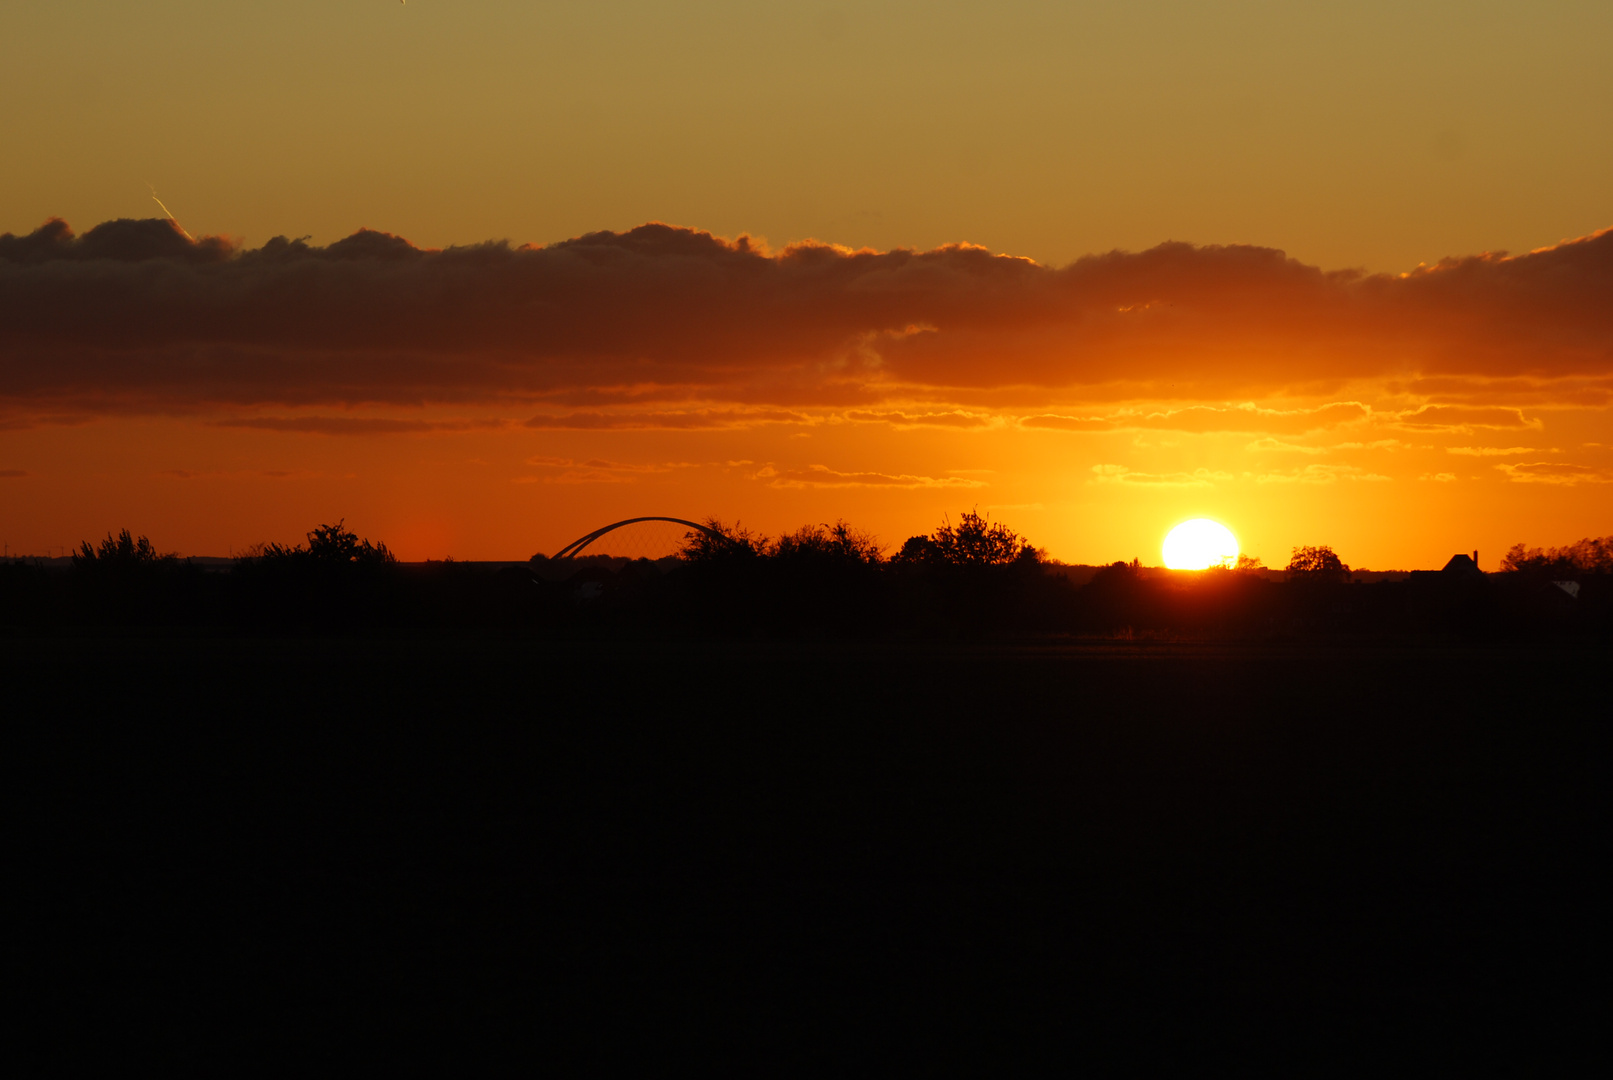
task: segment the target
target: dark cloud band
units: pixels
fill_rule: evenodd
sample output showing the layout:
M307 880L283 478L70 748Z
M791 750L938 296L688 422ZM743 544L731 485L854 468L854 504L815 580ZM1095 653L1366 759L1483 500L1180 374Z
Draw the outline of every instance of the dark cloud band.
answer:
M1262 247L1167 244L1142 252L1100 254L1057 269L963 245L924 251L851 251L810 242L771 253L750 242L657 224L534 248L495 243L425 252L394 236L366 230L324 248L282 238L248 251L214 237L193 241L160 220L107 222L80 236L54 220L28 236L0 236L0 405L14 413L178 411L237 406L536 402L597 396L735 403L752 409L863 405L1023 387L1063 391L1122 383L1181 399L1264 393L1362 378L1511 380L1601 379L1613 373L1613 230L1516 257L1484 255L1453 259L1400 276L1321 271ZM538 424L614 427L607 416L577 413ZM1047 417L1047 426L1079 425L1076 418Z

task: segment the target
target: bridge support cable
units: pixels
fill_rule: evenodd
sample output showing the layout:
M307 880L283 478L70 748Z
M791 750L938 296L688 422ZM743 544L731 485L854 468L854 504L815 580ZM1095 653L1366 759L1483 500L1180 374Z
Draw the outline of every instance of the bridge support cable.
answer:
M714 539L723 539L722 534L706 525L678 518L655 516L646 516L627 519L610 524L585 535L560 549L552 558L556 560L574 557L598 539L619 528L641 522L668 522L685 526L705 534Z

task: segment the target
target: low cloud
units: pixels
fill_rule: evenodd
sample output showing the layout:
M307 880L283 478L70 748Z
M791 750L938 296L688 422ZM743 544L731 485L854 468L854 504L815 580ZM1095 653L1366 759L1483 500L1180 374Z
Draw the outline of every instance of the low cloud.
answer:
M526 464L545 471L537 475L521 476L513 478L514 483L577 484L610 483L615 484L633 483L647 475L671 473L676 470L699 467L695 463L683 462L649 463L625 463L596 458L584 460L546 456L535 456L527 459Z
M1331 451L1346 450L1371 450L1400 451L1417 448L1413 445L1394 438L1373 440L1369 442L1347 442L1333 445L1327 448ZM1422 449L1433 449L1425 445Z
M371 229L324 247L279 238L250 251L213 237L193 242L164 220L119 221L78 234L56 221L26 236L0 235L0 419L278 408L562 403L601 410L532 417L531 428L723 427L765 422L768 409L801 423L799 409L881 410L898 401L935 400L935 409L882 418L901 425L981 426L955 404L989 399L1214 401L1288 393L1318 396L1352 381L1393 382L1443 403L1397 414L1406 430L1451 431L1537 427L1518 410L1526 404L1606 405L1613 391L1613 230L1517 256L1486 254L1454 258L1401 275L1319 270L1269 248L1168 243L1145 251L1100 253L1058 269L961 243L929 250L857 251L811 242L769 252L750 242L657 223L530 248L493 243L428 251ZM1127 427L1295 435L1360 419L1366 406L1345 402L1294 412L1205 404L1158 412L1093 415L1056 410L1021 419L1022 426L1104 431ZM616 413L608 404L675 400L715 403L685 410Z
M1474 457L1507 456L1515 457L1522 454L1535 453L1535 448L1529 447L1508 447L1504 448L1490 447L1450 446L1445 448L1448 453Z
M956 476L936 477L870 472L840 472L821 465L811 465L804 469L779 469L769 464L755 474L756 479L766 480L770 486L781 488L839 488L860 487L883 488L979 488L987 485L982 481Z
M1476 407L1445 405L1428 405L1392 415L1394 425L1408 430L1424 432L1469 433L1476 429L1492 429L1541 428L1540 420L1526 418L1520 409L1499 407Z
M1605 375L1590 374L1552 377L1526 375L1491 377L1458 375L1426 377L1392 382L1390 391L1455 404L1477 405L1498 403L1513 406L1564 406L1584 408L1603 408L1613 403L1613 379Z
M1272 452L1295 453L1310 455L1323 455L1339 451L1377 450L1392 451L1408 449L1409 445L1397 439L1381 439L1368 442L1348 442L1321 446L1294 444L1272 438L1256 439L1244 448L1251 452Z
M1251 452L1273 452L1296 453L1311 455L1321 455L1329 452L1329 448L1288 443L1274 438L1264 438L1250 442L1245 449Z
M1217 483L1234 480L1235 476L1231 473L1200 468L1191 472L1155 473L1136 472L1124 466L1112 464L1100 464L1092 467L1094 475L1092 482L1103 484L1133 485L1147 487L1209 487Z
M456 432L507 426L503 421L432 421L386 418L309 416L305 417L266 417L234 418L209 422L214 426L292 433L344 436L364 436Z
M1613 482L1613 469L1566 463L1535 462L1531 463L1499 464L1495 466L1511 481L1521 483L1536 483L1556 485L1575 485L1585 483L1599 484Z
M552 474L513 477L512 482L519 484L547 484L570 485L599 484L627 484L634 483L638 477L606 470L586 469L576 469Z
M560 415L539 415L524 422L524 427L539 429L566 430L705 430L747 428L768 424L801 424L811 422L811 417L801 413L777 410L708 409L704 410L650 412L583 412Z
M1333 484L1341 480L1356 482L1392 482L1391 477L1348 465L1312 464L1294 471L1265 473L1254 477L1257 483L1266 484L1278 483Z
M677 469L697 467L694 463L682 462L654 463L626 463L594 458L582 461L566 458L539 455L527 459L526 464L538 467L565 468L589 468L623 472L654 473L669 472Z
M1336 402L1312 408L1286 410L1260 407L1252 403L1214 406L1208 405L1151 411L1131 410L1096 416L1076 416L1046 414L1024 417L1020 422L1023 427L1076 431L1164 430L1198 434L1217 433L1270 433L1303 434L1368 419L1373 415L1370 408L1358 402Z
M17 469L0 469L0 479L15 479L25 477L29 475L26 471Z
M990 415L957 410L940 412L909 413L900 411L849 411L843 414L843 419L855 422L885 423L899 428L922 427L933 427L973 429L997 426L1002 422Z

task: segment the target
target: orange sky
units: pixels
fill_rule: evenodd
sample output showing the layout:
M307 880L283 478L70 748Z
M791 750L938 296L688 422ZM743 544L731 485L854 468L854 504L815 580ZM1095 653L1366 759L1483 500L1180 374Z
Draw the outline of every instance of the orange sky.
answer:
M1048 266L967 246L879 252L805 243L773 252L751 241L657 224L530 249L497 244L430 252L374 231L325 247L283 241L245 250L155 220L114 222L76 236L61 222L0 241L0 445L5 474L4 541L37 552L127 525L182 553L223 553L340 517L409 557L512 558L555 549L598 523L642 513L738 518L767 532L844 516L894 545L964 507L984 507L1066 561L1157 560L1159 537L1180 518L1209 515L1231 525L1248 551L1278 565L1297 544L1328 543L1358 567L1417 567L1475 547L1492 563L1511 542L1553 543L1605 530L1613 459L1607 409L1613 389L1613 230L1517 257L1469 256L1398 275L1319 271L1266 248L1169 245Z
M619 516L735 517L770 533L843 516L893 545L977 505L1068 561L1157 560L1164 531L1190 515L1220 518L1270 565L1301 544L1331 544L1353 566L1426 567L1474 547L1490 567L1511 543L1554 544L1611 532L1613 345L1613 122L1613 6L1581 0L1319 4L897 0L871 3L605 0L590 5L292 0L273 3L0 3L0 417L0 543L39 554L127 526L185 554L222 554L339 518L410 557L526 558ZM157 193L199 243L154 218Z

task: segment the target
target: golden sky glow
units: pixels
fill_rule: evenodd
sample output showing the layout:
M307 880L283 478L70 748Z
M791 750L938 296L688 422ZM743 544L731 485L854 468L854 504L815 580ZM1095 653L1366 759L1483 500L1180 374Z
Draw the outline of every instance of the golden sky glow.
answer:
M1163 530L1191 516L1232 523L1245 552L1281 566L1293 545L1330 544L1354 567L1433 566L1474 547L1491 567L1506 546L1606 533L1613 471L1613 232L1613 139L1613 10L1602 4L1138 4L562 5L378 3L0 5L0 233L0 401L0 529L10 549L41 552L128 525L170 550L217 555L340 517L408 557L521 558L635 513L733 517L769 532L844 516L892 544L976 505L1068 561L1156 560ZM152 188L197 242L161 221L98 223L160 216Z
M255 245L279 233L328 243L370 225L434 247L498 237L537 244L658 219L784 244L809 237L854 246L926 248L964 240L1054 264L1117 247L1139 250L1167 240L1276 246L1313 265L1394 271L1477 250L1527 250L1606 226L1613 173L1612 7L1601 0L1268 2L943 0L800 2L603 0L589 5L522 0L278 0L262 3L0 0L0 231L24 231L55 215L79 225L153 213L148 181L191 232L237 235Z

